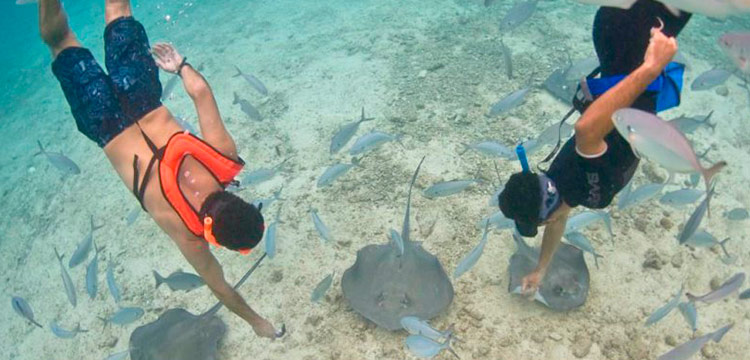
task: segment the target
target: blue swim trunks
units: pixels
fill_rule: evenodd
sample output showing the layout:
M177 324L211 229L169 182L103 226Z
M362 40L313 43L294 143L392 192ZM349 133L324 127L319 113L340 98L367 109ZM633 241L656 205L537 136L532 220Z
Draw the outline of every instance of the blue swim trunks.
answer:
M149 51L150 47L145 30L142 25L132 17L122 17L111 22L104 31L105 61L108 74L103 71L88 49L75 47L66 49L60 52L52 64L52 71L59 81L77 125L79 131L102 147L124 130L148 113L161 106L162 87L158 75L158 68Z

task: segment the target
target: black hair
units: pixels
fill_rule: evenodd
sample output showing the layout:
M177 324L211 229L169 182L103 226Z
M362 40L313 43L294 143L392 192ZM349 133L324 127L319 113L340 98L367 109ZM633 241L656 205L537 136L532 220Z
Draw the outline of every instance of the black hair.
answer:
M505 217L527 223L537 223L539 219L539 213L542 200L539 184L539 176L531 172L520 172L512 175L506 184L504 190L499 194L498 199L500 209Z
M202 220L205 216L211 216L213 220L213 234L219 244L231 250L250 249L254 248L262 239L264 227L264 218L258 209L234 194L226 191L218 191L209 195L202 204L199 214Z

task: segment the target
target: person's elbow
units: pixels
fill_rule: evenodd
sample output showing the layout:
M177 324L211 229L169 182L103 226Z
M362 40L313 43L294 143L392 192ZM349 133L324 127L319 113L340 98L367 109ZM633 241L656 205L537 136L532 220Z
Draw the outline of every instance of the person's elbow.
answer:
M584 115L575 123L574 127L576 140L576 144L580 147L584 145L595 141L596 135L594 131L594 123L591 118Z

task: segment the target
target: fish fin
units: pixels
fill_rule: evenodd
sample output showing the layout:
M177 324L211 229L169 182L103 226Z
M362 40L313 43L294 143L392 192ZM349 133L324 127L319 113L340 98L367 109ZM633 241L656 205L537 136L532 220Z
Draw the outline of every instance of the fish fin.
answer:
M538 301L548 307L550 307L549 303L546 300L542 294L537 290L534 295L534 299L537 301Z
M166 280L155 270L153 270L153 275L155 279L156 283L155 288L159 288L159 286Z
M731 324L726 326L714 332L711 337L713 341L717 343L721 341L724 335L730 330L731 330L734 325L733 323Z
M459 156L464 154L470 150L471 149L469 144L463 143L460 144L465 148L459 154Z
M60 255L56 248L57 247L53 247L54 251L56 256L59 261L63 261L62 260L64 256L64 254L62 255Z
M104 227L104 225L95 225L94 220L93 214L91 215L90 216L90 227L92 232L99 229Z
M37 140L37 143L40 150L32 156L38 156L36 155L44 154L45 152L45 150L40 141L41 140Z
M447 348L448 351L458 359L461 359L459 355L454 351L450 345L448 345Z
M237 104L239 101L239 97L235 91L234 93L233 92L234 96L234 97L232 105L233 104Z
M713 132L715 132L715 128L718 123L716 122L712 123L709 121L711 118L714 112L712 109L710 112L702 122L712 129Z
M28 319L30 322L40 328L43 328L43 326L33 319Z
M717 162L708 169L703 169L703 174L705 181L707 194L711 187L713 177L718 173L726 166L727 166L727 162L722 160Z
M236 74L231 77L237 77L242 75L242 71L237 67L239 66L234 65L235 68L237 72Z
M725 244L732 238L727 238L719 242L719 244L725 254L727 258L732 258L726 249Z

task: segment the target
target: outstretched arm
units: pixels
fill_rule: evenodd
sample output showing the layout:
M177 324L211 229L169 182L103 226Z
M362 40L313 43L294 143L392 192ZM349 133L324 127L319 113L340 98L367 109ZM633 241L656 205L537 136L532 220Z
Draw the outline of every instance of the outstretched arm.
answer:
M670 61L678 49L675 38L665 36L658 27L651 30L651 39L642 65L592 103L575 125L576 147L579 152L586 155L600 154L606 150L605 136L611 132L614 126L611 117L615 111L630 106L645 91L649 84L655 80Z
M214 294L226 307L239 316L252 326L256 334L263 337L272 338L276 338L276 333L273 325L254 311L245 301L242 297L230 284L226 282L221 266L216 259L211 253L207 245L188 240L177 242L179 248L184 256L202 278Z
M201 133L205 140L225 155L233 159L238 160L236 144L226 129L222 120L210 86L200 73L188 64L183 65L183 58L172 45L164 43L157 43L152 48L157 65L164 70L181 76L186 93L190 96L195 105L199 120Z
M539 261L536 269L527 275L522 280L522 294L532 294L536 292L546 274L547 269L553 258L564 234L569 214L571 209L567 204L563 203L560 207L553 215L554 219L546 224L543 235L543 239Z

